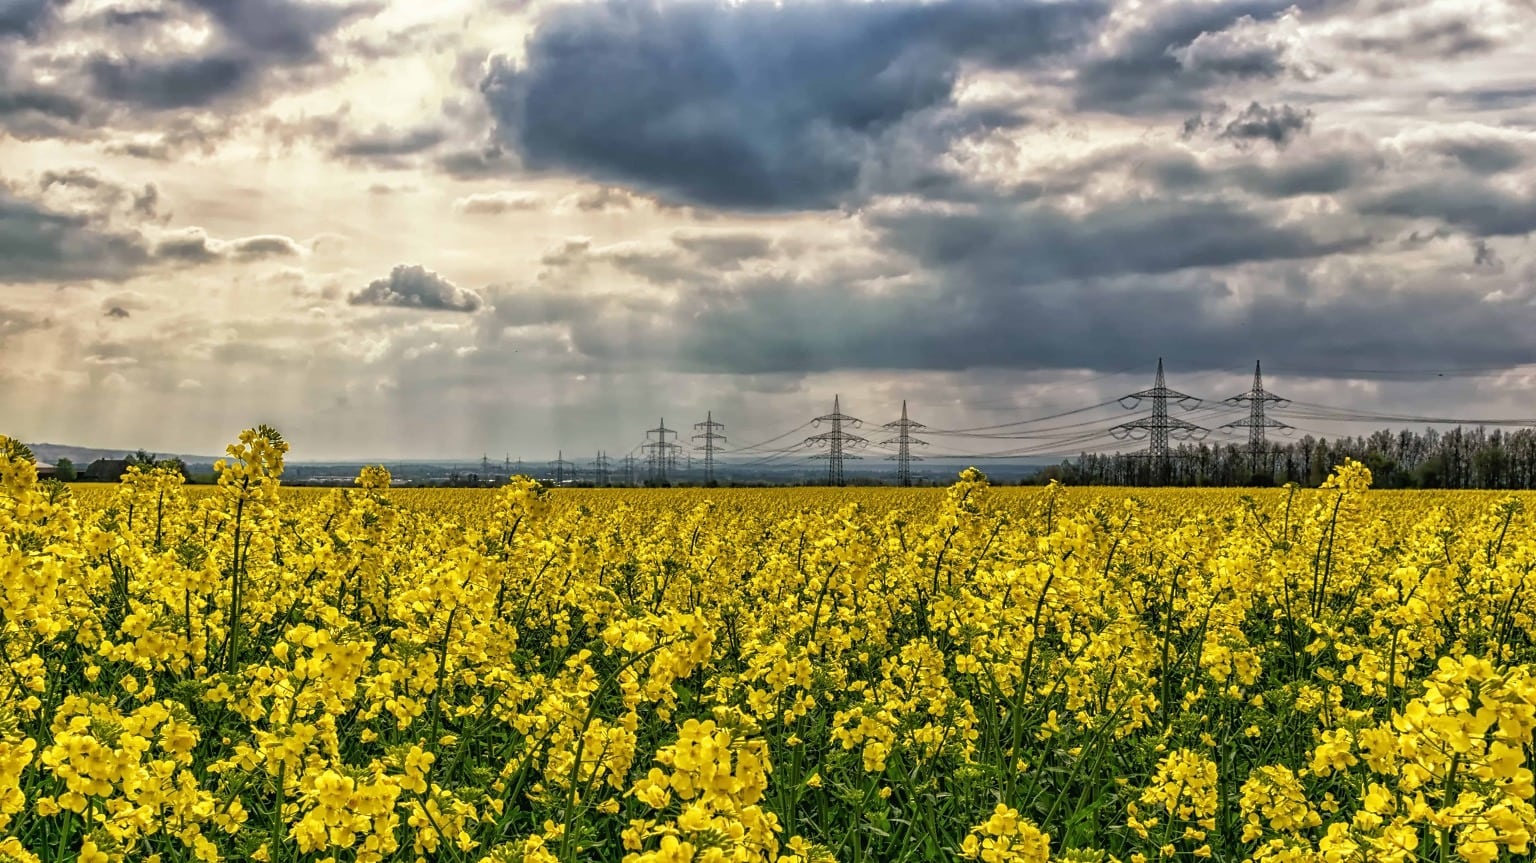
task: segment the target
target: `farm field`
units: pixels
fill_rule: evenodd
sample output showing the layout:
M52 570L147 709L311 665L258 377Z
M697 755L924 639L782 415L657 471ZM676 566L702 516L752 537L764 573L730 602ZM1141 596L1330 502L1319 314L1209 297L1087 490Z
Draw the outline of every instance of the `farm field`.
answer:
M616 861L1328 861L1496 861L1529 855L1533 811L1536 513L1530 494L1371 491L1365 467L1346 463L1320 489L1218 490L995 488L969 470L950 489L544 490L525 480L495 491L391 490L383 469L365 470L352 491L285 490L279 483L287 445L266 429L241 435L215 489L192 492L171 471L132 472L120 487L39 485L30 462L0 438L0 859L18 861Z

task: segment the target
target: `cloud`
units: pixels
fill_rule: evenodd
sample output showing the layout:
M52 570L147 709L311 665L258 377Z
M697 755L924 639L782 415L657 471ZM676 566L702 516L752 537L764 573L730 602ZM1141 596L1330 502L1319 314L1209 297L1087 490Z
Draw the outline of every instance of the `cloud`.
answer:
M1363 196L1358 208L1363 213L1409 219L1431 219L1466 230L1477 236L1521 236L1536 231L1536 198L1528 194L1516 194L1488 183L1467 178L1441 177L1401 185L1386 191Z
M1361 35L1343 35L1339 40L1339 45L1347 50L1382 55L1394 62L1400 58L1431 59L1454 59L1490 51L1499 45L1498 40L1481 30L1476 23L1465 18L1440 18L1412 17L1392 22L1386 27Z
M228 244L228 253L235 258L241 260L257 260L278 257L301 257L305 251L301 245L290 238L277 235L262 235L235 240Z
M896 289L878 290L844 283L763 281L711 297L671 334L679 347L675 361L688 370L735 374L812 373L854 369L959 371L988 368L1113 371L1150 365L1160 355L1179 370L1228 369L1241 357L1316 367L1323 356L1332 376L1347 377L1349 368L1490 366L1533 362L1536 354L1518 335L1536 323L1536 310L1527 301L1484 303L1475 292L1376 280L1363 267L1345 267L1332 274L1280 261L1247 278L1188 272L1162 276L1088 280L1056 289L1000 290L939 275ZM1284 286L1237 299L1237 286L1247 291L1265 283ZM1451 331L1483 333L1480 339L1445 339Z
M1278 148L1282 148L1297 136L1304 133L1311 127L1312 111L1288 105L1267 107L1253 101L1249 106L1224 126L1219 134L1219 138L1241 142L1256 140L1268 140Z
M499 215L509 212L538 210L543 204L543 197L535 193L510 191L504 192L473 194L456 200L453 205L454 211L468 215Z
M928 267L968 273L972 282L1010 286L1131 274L1161 274L1189 268L1218 267L1251 262L1319 257L1364 247L1370 238L1355 231L1322 238L1298 222L1279 222L1255 209L1220 200L1129 199L1109 202L1088 213L1077 216L1047 202L1021 208L993 204L958 213L918 209L873 215L870 221L887 250L905 252Z
M747 210L826 208L859 196L862 183L879 176L890 138L934 110L957 110L954 91L965 64L1021 70L1080 42L1102 10L1097 4L983 0L859 2L843 0L798 4L611 1L555 7L542 19L527 45L523 66L498 57L480 86L502 137L532 169L559 169L606 182L626 184L676 201ZM956 127L936 124L924 128L936 138L922 148L941 154Z
M349 296L348 303L354 306L378 306L461 312L474 312L481 308L483 301L475 292L460 288L441 276L420 266L397 265L388 277L375 280L360 291Z
M0 185L0 284L18 284L91 280L121 281L133 276L150 261L144 238L136 232L119 230L98 223L86 216L61 212L22 198Z
M303 256L305 248L291 238L275 235L261 235L227 241L212 238L201 228L192 227L170 233L155 245L154 254L157 259L194 265L230 261L242 263L275 258Z
M35 37L52 19L57 8L63 4L57 0L5 0L0 6L0 39L7 37L17 37L28 38Z
M1286 71L1287 38L1273 31L1273 24L1293 9L1312 9L1327 5L1328 0L1240 0L1210 4L1202 0L1177 0L1138 8L1139 17L1076 69L1074 101L1076 108L1136 115L1199 109L1208 89L1228 82L1266 80L1278 77Z
M381 126L370 133L351 137L334 146L333 153L339 157L369 160L388 160L418 154L433 148L448 139L448 131L432 124L411 129L397 130Z
M204 107L253 92L263 83L269 70L304 67L324 62L320 44L345 22L377 7L370 3L328 4L282 0L184 0L191 7L204 14L215 34L202 51L175 56L149 52L97 53L86 62L85 69L95 94L102 99L154 110L170 110ZM133 21L135 26L177 27L186 23L182 16L150 16Z
M739 268L743 261L768 257L773 250L773 241L771 237L749 232L718 232L706 233L689 232L673 234L672 241L676 246L689 252L703 264L712 268L730 270Z
M1426 158L1442 160L1449 159L1461 168L1479 175L1490 176L1512 172L1532 162L1536 152L1536 134L1523 130L1498 127L1477 123L1466 122L1457 124L1440 124L1400 135L1392 141L1410 158L1417 160Z
M199 107L250 88L256 80L256 65L247 58L226 55L167 59L118 58L94 57L87 67L95 94L101 98L156 110Z
M159 208L160 194L157 185L148 182L138 190L106 177L94 169L71 168L67 169L44 171L38 182L38 189L49 202L56 203L99 221L109 221L119 217L132 221L160 221L163 216Z

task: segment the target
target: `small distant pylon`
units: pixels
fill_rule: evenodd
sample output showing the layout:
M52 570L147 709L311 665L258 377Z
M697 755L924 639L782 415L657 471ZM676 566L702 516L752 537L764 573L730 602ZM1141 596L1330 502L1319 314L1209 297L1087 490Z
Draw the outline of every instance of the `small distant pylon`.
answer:
M575 464L563 458L563 451L558 451L556 460L549 464L549 470L553 473L556 484L563 484L569 479L575 481Z
M897 421L885 424L882 428L896 432L895 438L880 442L884 445L896 445L898 449L896 454L886 458L896 460L898 469L897 478L898 485L905 487L912 485L911 462L922 459L911 454L912 444L926 446L928 442L912 437L913 432L927 428L922 424L908 419L907 402L903 400L901 418Z
M647 442L642 446L647 455L647 461L653 479L660 483L667 482L668 470L676 470L678 455L682 448L680 444L674 442L679 432L666 427L664 417L660 422L658 428L646 431Z
M623 460L623 470L624 484L628 486L633 486L636 482L636 467L637 459L632 453L625 456Z
M1268 465L1268 450L1266 444L1266 429L1290 430L1293 426L1266 417L1266 405L1279 407L1289 404L1289 400L1269 392L1264 388L1260 362L1256 361L1253 383L1250 391L1224 400L1224 403L1232 405L1249 404L1249 414L1248 418L1227 423L1222 428L1247 428L1249 435L1249 449L1252 471L1256 477L1272 472Z
M1152 413L1150 417L1116 425L1109 430L1116 439L1148 439L1149 447L1146 456L1152 461L1158 481L1166 481L1169 473L1169 440L1197 440L1208 434L1208 430L1184 420L1168 417L1168 406L1170 402L1185 410L1193 410L1202 400L1166 387L1162 359L1159 357L1153 388L1123 396L1119 401L1127 409L1133 408L1145 401L1152 401Z
M705 482L712 484L715 480L715 459L716 445L727 442L727 437L719 433L725 428L723 424L713 421L711 410L707 415L706 421L693 425L700 432L692 436L692 440L702 442L704 460Z
M599 451L596 458L592 464L594 475L594 485L603 486L609 484L611 462L605 451Z
M863 420L841 413L840 398L835 395L833 412L816 418L812 421L815 426L828 422L831 427L829 431L805 439L805 446L826 446L827 454L814 456L818 459L826 459L828 463L827 483L839 487L844 485L843 463L845 459L859 459L859 456L848 454L847 450L869 445L867 439L848 432L844 429L844 423L856 429L863 426Z

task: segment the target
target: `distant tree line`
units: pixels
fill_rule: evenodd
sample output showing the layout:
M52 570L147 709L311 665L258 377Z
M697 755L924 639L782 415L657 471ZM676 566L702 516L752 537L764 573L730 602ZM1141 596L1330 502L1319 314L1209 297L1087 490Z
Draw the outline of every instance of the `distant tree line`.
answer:
M1447 431L1381 430L1366 436L1345 436L1330 440L1309 435L1288 442L1270 441L1265 452L1256 461L1246 444L1183 444L1171 449L1169 460L1161 464L1143 454L1088 454L1043 470L1035 479L1041 483L1053 478L1072 485L1270 486L1293 482L1306 486L1320 486L1335 466L1352 457L1371 468L1375 488L1472 489L1536 489L1536 429L1514 430L1456 427Z

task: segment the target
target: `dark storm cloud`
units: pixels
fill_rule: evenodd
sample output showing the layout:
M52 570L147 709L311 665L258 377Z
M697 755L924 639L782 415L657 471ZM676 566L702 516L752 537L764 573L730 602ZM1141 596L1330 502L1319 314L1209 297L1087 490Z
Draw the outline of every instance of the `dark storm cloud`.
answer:
M340 6L290 0L184 0L185 4L207 16L218 34L206 52L172 58L152 54L123 56L99 54L90 58L85 67L97 96L113 101L158 110L202 107L255 90L271 69L309 65L323 61L320 44L346 20L376 8L373 4L356 3ZM177 23L174 17L142 19L136 26Z
M0 0L0 40L9 37L34 38L50 21L55 10L63 4L63 0Z
M892 135L926 113L953 109L954 90L962 63L1021 69L1084 39L1102 11L1098 4L984 0L858 2L847 0L787 5L614 0L558 7L544 17L528 43L526 64L519 68L499 58L481 86L502 135L530 167L562 169L693 203L744 209L830 208L853 196L872 172L878 172ZM927 124L921 130L936 140L913 143L941 153L957 125Z
M875 292L851 289L845 284L759 283L736 292L716 294L680 326L678 362L686 369L743 374L822 372L841 369L954 370L980 368L1121 370L1165 357L1174 371L1230 368L1235 356L1290 362L1326 357L1328 366L1336 369L1515 364L1536 361L1536 350L1522 334L1536 324L1536 309L1525 303L1487 303L1462 291L1402 290L1363 279L1349 287L1318 285L1293 270L1288 290L1234 304L1231 290L1221 279L1205 274L1089 281L1028 289L1006 289L966 282L929 282L917 288ZM1445 339L1445 332L1477 332L1478 339Z
M1282 44L1235 33L1231 28L1249 18L1258 23L1272 21L1292 7L1311 9L1329 5L1328 0L1245 0L1217 3L1184 0L1145 7L1145 19L1118 45L1087 61L1077 70L1074 102L1081 109L1137 114L1199 109L1207 89L1226 82L1276 78L1285 70Z
M13 284L60 282L95 279L118 281L131 277L149 262L149 255L141 238L136 233L116 231L98 224L84 215L57 212L16 196L0 186L0 283Z
M231 41L256 56L280 58L293 61L313 60L318 54L320 41L347 19L362 12L377 10L373 4L354 3L341 7L298 0L183 0L188 4L205 12Z
M1369 239L1358 231L1320 239L1301 225L1277 223L1241 206L1223 201L1153 199L1114 202L1078 217L1045 203L1025 207L985 206L963 214L919 210L873 216L870 221L888 250L909 254L926 267L969 273L975 281L1015 285L1131 274L1160 274L1188 268L1217 267L1251 262L1316 257L1364 247Z
M157 110L199 107L236 93L254 84L259 67L251 58L234 55L214 55L201 57L169 59L119 59L104 57L93 58L87 66L95 94L102 98Z
M1447 177L1403 185L1391 190L1366 197L1358 206L1362 213L1412 219L1434 219L1481 236L1520 236L1536 231L1536 199L1529 195L1512 193L1500 188L1468 178Z
M1310 126L1313 116L1310 110L1297 108L1290 105L1264 106L1255 101L1224 126L1218 137L1223 139L1239 141L1266 140L1281 148L1297 136L1306 132Z
M348 303L354 306L377 306L460 312L472 312L479 309L484 301L474 292L459 287L443 277L418 265L399 265L394 268L388 277L375 280L360 291L349 296Z

